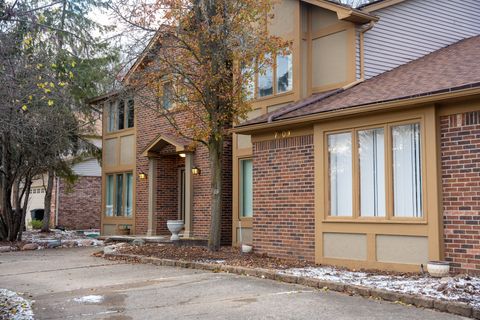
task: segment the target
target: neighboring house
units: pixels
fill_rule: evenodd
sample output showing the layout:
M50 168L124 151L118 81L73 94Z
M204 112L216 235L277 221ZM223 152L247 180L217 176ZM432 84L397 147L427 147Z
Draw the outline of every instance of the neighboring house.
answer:
M237 127L234 142L234 189L234 204L248 202L249 214L242 216L241 205L234 208L234 228L248 226L250 240L257 252L275 256L350 267L416 271L429 260L450 260L455 271L480 273L480 68L480 1L416 0L383 0L363 7L361 12L380 18L367 24L341 21L343 13L319 5L322 1L282 1L292 19L282 21L282 29L291 28L293 44L293 103L278 107L280 97L259 101L249 120Z
M270 32L291 41L290 54L275 56L276 66L255 78L253 108L247 120L235 128L232 142L225 151L225 159L233 158L226 164L222 243L237 245L241 242L253 244L255 251L278 257L358 268L370 268L417 272L429 260L450 260L456 271L480 273L479 240L480 216L480 36L480 2L473 0L390 0L376 1L357 10L323 0L284 0L276 5ZM130 98L118 100L113 96L98 97L95 102L104 106L103 175L102 234L114 234L127 227L132 234L144 235L167 234L166 219L185 219L185 237L207 237L210 212L210 192L208 155L203 146L191 151L187 142L176 136L166 121L145 108L140 108L141 102ZM193 166L202 170L200 175L191 175Z
M78 178L74 185L67 184L62 178L55 177L52 195L50 223L50 227L59 227L71 230L100 229L101 205L101 167L98 160L90 157L82 160L73 164L72 169ZM47 176L43 175L33 181L30 196L26 217L26 225L29 229L31 218L31 211L35 209L44 209L45 192L47 184ZM89 138L90 142L94 144L98 147L101 147L101 139L96 135Z

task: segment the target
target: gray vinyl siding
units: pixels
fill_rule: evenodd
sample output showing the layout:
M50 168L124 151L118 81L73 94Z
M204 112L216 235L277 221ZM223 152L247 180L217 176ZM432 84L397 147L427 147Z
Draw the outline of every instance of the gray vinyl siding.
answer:
M76 175L81 176L95 176L100 177L101 175L101 168L100 164L96 159L92 158L81 162L74 164L72 168Z
M480 0L408 0L398 4L372 12L380 18L373 29L365 33L365 77L369 78L421 57L429 53L465 38L480 34Z

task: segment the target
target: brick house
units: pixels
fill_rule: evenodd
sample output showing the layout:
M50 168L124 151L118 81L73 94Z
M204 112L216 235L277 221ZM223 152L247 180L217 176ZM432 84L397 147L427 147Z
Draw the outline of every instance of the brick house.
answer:
M480 130L480 37L480 3L475 0L458 1L440 0L382 0L354 9L324 0L283 0L275 6L269 31L291 42L289 54L275 56L276 64L264 74L257 75L252 89L253 107L247 120L235 127L233 136L225 151L226 171L222 243L237 245L244 243L252 244L257 252L279 257L358 268L369 268L416 272L429 260L449 260L457 272L480 273ZM103 140L103 193L102 233L113 234L126 227L131 234L150 235L166 233L166 219L182 219L186 222L184 235L203 238L208 235L210 202L209 195L209 168L206 150L199 146L193 149L169 127L168 123L141 106L142 102L134 98L120 98L98 97L96 102L103 105L105 124ZM200 169L201 175L191 175L192 167Z
M274 30L292 41L292 88L289 94L278 93L271 87L281 66L265 77L258 75L254 107L249 119L234 129L234 204L248 202L248 215L234 205L233 230L242 225L243 239L254 245L254 251L280 257L357 268L369 268L417 272L428 260L448 260L456 272L480 273L480 64L480 5L478 1L383 0L361 7L355 18L329 2L315 1L284 1L275 10L280 23L272 23ZM286 12L296 19L284 19ZM234 231L234 243L240 242Z
M50 224L52 228L56 227L60 227L72 230L100 229L101 205L101 166L97 159L93 158L87 158L72 165L73 172L77 175L77 179L74 185L67 184L64 180L59 177L55 177L52 193ZM30 225L31 217L30 211L36 209L44 209L44 201L47 182L48 177L44 174L33 181L29 197L29 204L27 209L26 222L27 229ZM101 141L100 137L90 138L92 143L100 147Z

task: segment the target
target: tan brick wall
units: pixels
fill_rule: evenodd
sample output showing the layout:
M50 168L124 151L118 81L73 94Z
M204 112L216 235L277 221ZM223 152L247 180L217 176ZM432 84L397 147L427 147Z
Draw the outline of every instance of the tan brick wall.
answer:
M455 271L480 274L480 111L441 117L441 144L444 218L445 255L447 260L452 262Z
M178 168L184 167L184 160L175 154L158 158L157 171L157 233L162 234L169 234L166 224L167 219L177 219L178 205L178 196L177 192L178 180ZM197 144L194 155L194 166L200 168L202 174L193 176L193 236L201 238L207 238L209 233L211 204L210 169L208 149L203 144ZM152 140L162 133L175 136L176 132L166 118L136 102L137 129L136 166L137 172L143 172L148 173L149 168L148 159L141 154ZM224 171L222 225L222 244L227 245L231 244L232 215L231 210L232 201L231 180L232 173L231 138L225 144L223 164ZM135 216L136 234L146 234L148 227L148 180L140 180L137 174L136 189L136 211ZM184 128L188 114L177 114L176 119L180 126Z
M313 135L294 137L272 141L258 142L253 144L253 188L254 192L253 243L256 252L282 258L314 261L314 158Z
M90 177L84 176L79 178L75 185L68 187L64 181L60 180L59 187L58 210L58 221L57 225L70 229L76 230L85 229L100 229L101 199L101 177ZM52 194L52 217L51 222L54 223L55 207L54 209L56 187L55 185Z

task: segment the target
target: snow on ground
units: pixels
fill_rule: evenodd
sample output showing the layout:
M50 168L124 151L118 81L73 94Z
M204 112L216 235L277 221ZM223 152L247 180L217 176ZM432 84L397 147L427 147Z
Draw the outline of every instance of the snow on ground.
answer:
M31 302L23 298L16 293L6 289L0 289L0 319L23 320L34 320L34 315L32 309Z
M99 303L103 302L104 298L103 296L99 295L88 295L82 297L73 299L75 302L80 303L90 303L92 304Z
M403 293L428 296L429 297L444 300L459 301L468 303L475 307L480 308L480 277L472 277L464 275L454 276L456 277L434 278L424 275L404 275L381 275L372 273L348 271L329 267L310 267L306 268L297 268L284 270L282 273L291 275L307 277L353 285L359 285L379 289L383 289Z

